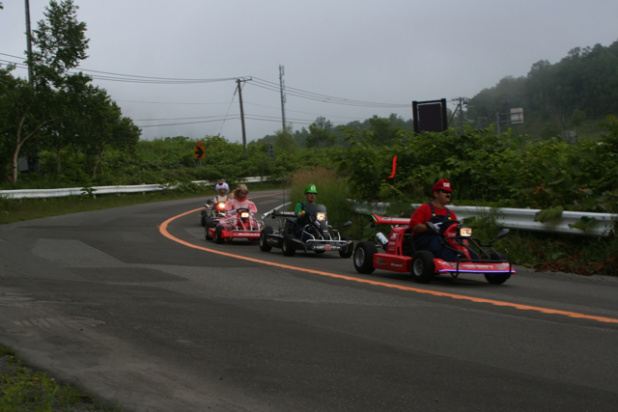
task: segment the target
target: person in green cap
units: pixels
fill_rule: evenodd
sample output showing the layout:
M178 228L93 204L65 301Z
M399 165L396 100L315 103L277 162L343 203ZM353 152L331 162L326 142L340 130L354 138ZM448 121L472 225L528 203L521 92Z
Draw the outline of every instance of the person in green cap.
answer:
M316 184L309 184L305 189L304 193L306 201L300 202L296 204L294 212L297 218L296 222L298 226L297 229L299 229L299 233L295 233L298 238L302 233L302 227L310 222L306 212L307 205L308 206L314 205L317 197L318 192Z

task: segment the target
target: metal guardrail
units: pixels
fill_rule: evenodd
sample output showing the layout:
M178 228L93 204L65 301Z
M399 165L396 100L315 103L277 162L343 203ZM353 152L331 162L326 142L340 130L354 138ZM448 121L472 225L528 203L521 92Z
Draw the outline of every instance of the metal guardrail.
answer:
M555 219L548 222L538 222L533 220L540 209L495 208L471 206L448 206L460 218L493 216L499 225L509 228L544 232L594 236L606 236L615 231L615 227L618 222L618 215L606 213L574 212L567 211L563 212L561 218ZM145 185L103 186L78 188L0 190L0 197L11 199L36 198L46 198L72 196L123 193L140 193L173 189L179 185L168 185L153 184ZM352 200L355 209L358 213L373 214L371 213L385 214L389 203L360 203ZM585 230L571 227L585 217L591 219ZM242 179L243 183L257 183L267 180L262 177L250 177ZM205 181L193 181L192 183L202 185L213 185L217 182ZM410 204L413 210L421 204Z
M180 185L158 184L144 184L142 185L128 185L106 186L62 188L56 189L27 189L5 190L0 190L0 197L11 199L38 198L48 198L87 195L95 196L99 194L136 193L140 193L173 189L177 188ZM240 180L244 183L255 183L264 181L263 177L248 177ZM217 182L205 181L194 181L191 183L202 185L215 185Z
M480 217L492 216L500 226L515 229L519 229L542 232L571 234L572 235L599 236L609 236L611 232L615 232L615 228L618 223L618 214L564 211L561 217L547 222L539 222L534 220L540 209L495 208L471 206L455 206L448 206L456 214L459 219L464 219L470 217ZM370 214L374 213L385 214L389 203L363 203L353 202L358 213ZM590 223L586 226L585 230L573 227L575 223L586 217L590 219ZM411 204L411 208L415 209L421 204Z

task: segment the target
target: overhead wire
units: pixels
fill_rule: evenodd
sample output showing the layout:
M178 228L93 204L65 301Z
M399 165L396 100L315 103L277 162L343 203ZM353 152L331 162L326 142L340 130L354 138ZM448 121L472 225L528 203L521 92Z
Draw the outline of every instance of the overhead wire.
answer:
M252 86L280 94L280 84L252 76L242 76L215 78L195 78L191 79L164 77L159 77L125 74L88 69L73 69L69 72L79 72L92 73L91 77L96 80L144 84L196 84L243 80L243 85L246 83ZM337 97L290 87L285 87L286 95L313 101L341 105L376 108L396 108L409 107L409 104L384 103L366 101ZM175 126L188 124L207 123L218 121L223 121L219 134L222 130L226 120L236 118L229 115L237 91L236 87L225 116L209 116L198 118L192 118L187 120L202 119L194 122L162 124L157 126ZM280 117L245 115L246 119L254 120L280 122ZM149 104L182 104L193 105L214 104L216 103L147 102L126 100L127 102ZM0 58L0 62L11 64L21 68L27 68L26 64ZM289 119L302 124L310 124L313 122L306 119ZM148 121L184 120L181 118L176 119L153 119ZM20 57L2 53L0 55L15 58ZM139 127L153 127L156 125L145 125ZM264 105L256 104L254 105L268 107ZM310 114L305 112L296 112Z

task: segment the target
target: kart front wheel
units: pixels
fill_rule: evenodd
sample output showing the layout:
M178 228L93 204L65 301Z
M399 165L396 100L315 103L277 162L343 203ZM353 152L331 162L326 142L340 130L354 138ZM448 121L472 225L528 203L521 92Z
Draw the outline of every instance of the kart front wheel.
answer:
M362 241L357 244L353 254L353 261L355 268L359 273L364 274L369 274L373 273L375 269L373 265L373 257L376 252L377 254L377 249L374 243L367 241Z
M269 235L273 233L273 228L271 227L266 227L261 231L259 241L259 246L261 251L268 252L272 249L272 245L268 242L268 235Z
M293 240L291 236L287 235L283 237L282 248L282 252L284 256L292 256L294 255L296 250L295 249Z
M497 284L502 284L507 281L510 277L510 273L486 273L484 275L488 283L494 284L499 285Z
M434 276L435 266L433 261L434 257L432 253L428 251L419 251L413 254L412 261L412 270L411 270L414 281L418 283L428 283L432 281Z
M217 225L215 229L214 242L218 244L222 244L224 241L223 237L222 236L223 227L221 225Z

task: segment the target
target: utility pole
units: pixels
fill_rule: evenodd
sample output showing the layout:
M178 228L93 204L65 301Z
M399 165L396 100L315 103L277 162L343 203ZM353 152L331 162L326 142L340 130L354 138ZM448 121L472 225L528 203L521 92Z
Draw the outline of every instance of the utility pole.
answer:
M285 131L286 127L285 106L286 99L284 90L285 88L283 77L284 73L284 66L280 65L279 64L280 86L281 101L282 119L282 131L286 132Z
M25 0L25 12L26 26L27 44L28 70L29 82L32 83L33 81L32 57L31 27L30 16L29 0Z
M458 102L457 106L456 107L451 116L451 119L449 120L449 124L452 124L452 121L454 117L458 114L459 122L459 126L460 130L463 130L464 124L464 114L463 109L465 105L466 107L468 103L468 99L463 97L462 97L457 98L452 100L454 102Z
M248 80L245 80L238 79L236 80L237 84L237 88L239 95L240 108L241 122L242 129L243 147L243 153L245 154L247 153L246 142L246 134L244 116L244 112L242 96L242 91L241 82L244 82Z

